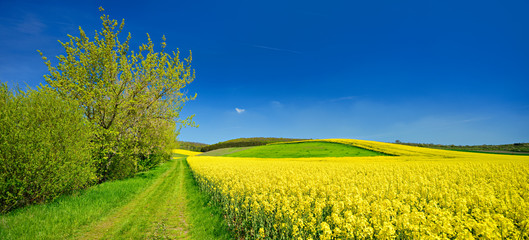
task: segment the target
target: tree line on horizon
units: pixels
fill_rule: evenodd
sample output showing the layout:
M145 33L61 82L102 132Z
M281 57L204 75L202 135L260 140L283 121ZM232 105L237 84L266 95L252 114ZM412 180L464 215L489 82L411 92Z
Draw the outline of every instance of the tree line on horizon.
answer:
M33 203L51 200L62 194L106 181L127 178L138 172L149 169L170 158L170 149L174 148L180 127L195 126L191 116L184 119L180 118L180 111L186 102L195 99L196 95L190 97L182 90L195 79L195 75L191 65L191 51L188 57L181 60L179 50L170 54L165 52L166 42L163 36L160 51L156 53L151 37L147 34L147 44L142 44L137 53L129 49L131 34L121 41L118 37L124 26L124 19L120 24L115 20L111 20L108 15L101 14L102 28L91 40L79 26L79 37L68 35L69 42L60 42L66 54L58 56L56 66L39 51L50 73L44 76L47 84L26 91L9 89L6 83L0 83L0 213Z
M307 140L308 139L285 138L263 137L255 137L251 138L241 138L233 139L212 144L207 144L194 142L178 141L177 146L178 148L188 150L202 152L206 152L218 149L225 148L234 147L238 147L259 146L269 144L269 143L284 142Z
M479 145L452 145L454 144L448 145L428 143L407 143L401 142L397 140L396 143L399 144L414 146L431 148L449 150L473 151L482 151L501 152L524 153L529 153L529 143L515 143L511 144L489 145L485 144Z

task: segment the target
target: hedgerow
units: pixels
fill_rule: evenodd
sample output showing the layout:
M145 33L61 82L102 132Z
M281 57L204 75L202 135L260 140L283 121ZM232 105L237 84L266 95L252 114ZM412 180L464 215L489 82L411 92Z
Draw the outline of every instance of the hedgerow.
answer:
M90 127L76 103L62 98L54 91L46 87L42 87L37 90L19 91L14 92L9 90L6 83L1 83L0 88L0 212L5 212L14 208L37 202L53 199L63 193L82 188L96 181L95 171L91 158Z

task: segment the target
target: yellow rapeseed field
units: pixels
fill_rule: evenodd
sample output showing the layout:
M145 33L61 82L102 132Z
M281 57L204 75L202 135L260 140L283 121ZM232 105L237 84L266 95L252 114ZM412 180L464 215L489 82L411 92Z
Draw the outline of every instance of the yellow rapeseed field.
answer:
M192 156L200 154L202 152L188 151L190 150L178 149L174 149L171 151L175 154L190 156Z
M316 140L339 142L390 154L395 156L320 158L283 158L279 159L190 156L188 162L201 188L212 195L214 201L221 205L231 228L241 237L248 239L472 239L529 239L529 156L496 155L438 150L370 141L342 139Z

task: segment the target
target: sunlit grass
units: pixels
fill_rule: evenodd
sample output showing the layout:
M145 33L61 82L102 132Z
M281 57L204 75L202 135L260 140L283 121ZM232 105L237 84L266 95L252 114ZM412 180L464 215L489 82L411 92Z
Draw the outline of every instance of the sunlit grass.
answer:
M386 154L381 153L357 147L339 143L321 142L300 142L298 143L291 143L273 144L255 147L248 149L223 155L229 157L248 157L271 158L292 158L315 157L354 157L377 156L385 156Z
M131 239L189 237L193 239L231 239L230 234L222 217L220 208L209 205L209 196L199 190L183 156L174 154L174 159L150 171L138 174L134 178L104 183L71 195L61 197L50 203L31 206L13 211L0 217L0 239L73 239L82 238Z
M63 196L50 203L31 206L13 211L7 214L0 216L0 235L2 239L58 239L71 237L78 233L83 227L98 221L111 214L117 209L129 202L140 192L168 169L170 164L166 163L153 170L137 174L136 177L124 180L108 182L83 190L71 195Z
M200 190L194 178L187 162L188 161L184 161L185 166L184 168L185 178L184 185L187 192L187 199L188 203L187 208L187 212L190 223L190 231L191 239L201 239L205 240L214 239L233 239L231 231L230 233L227 225L224 220L221 207L211 203L211 198L205 193Z

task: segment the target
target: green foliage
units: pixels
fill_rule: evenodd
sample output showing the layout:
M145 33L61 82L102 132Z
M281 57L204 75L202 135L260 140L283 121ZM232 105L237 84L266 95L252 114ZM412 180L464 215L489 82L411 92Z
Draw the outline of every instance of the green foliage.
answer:
M151 154L147 156L140 156L139 159L138 165L142 167L144 169L150 169L160 164L161 163L168 161L170 159L171 155L165 151L158 151L158 152Z
M291 158L314 157L353 157L376 156L385 156L385 154L365 149L338 143L320 142L302 142L298 143L289 143L273 144L262 146L260 146L224 155L228 157L247 157L270 158Z
M202 143L193 142L183 141L177 141L176 146L176 148L181 149L200 152L203 147L208 146L208 144Z
M19 91L15 94L7 88L7 84L3 83L0 86L0 212L5 212L14 208L37 202L53 199L63 193L82 188L94 182L96 178L90 155L90 129L76 102L64 100L54 91L47 87L42 87L37 90Z
M153 167L152 162L161 161L158 157L173 147L180 126L194 125L191 117L181 120L179 114L185 102L192 100L197 96L189 97L181 90L195 79L194 71L191 67L191 54L181 61L179 50L170 54L165 52L165 37L163 37L160 52L156 52L150 37L147 33L147 44L142 44L137 52L129 50L130 32L125 41L120 41L118 37L124 26L124 19L118 27L118 22L103 14L101 18L103 27L100 31L96 31L93 39L89 39L81 27L79 37L69 35L69 42L61 42L66 54L57 57L59 63L55 66L41 53L50 73L44 77L48 84L63 96L78 101L86 117L93 126L94 158L97 162L97 175L101 181L132 176L135 172ZM146 161L154 155L156 159Z
M265 145L270 143L281 142L285 142L305 140L305 139L278 138L277 138L276 138L254 137L256 138L242 138L234 139L206 146L201 149L202 152L205 152L217 149L235 147L241 147L256 146Z

